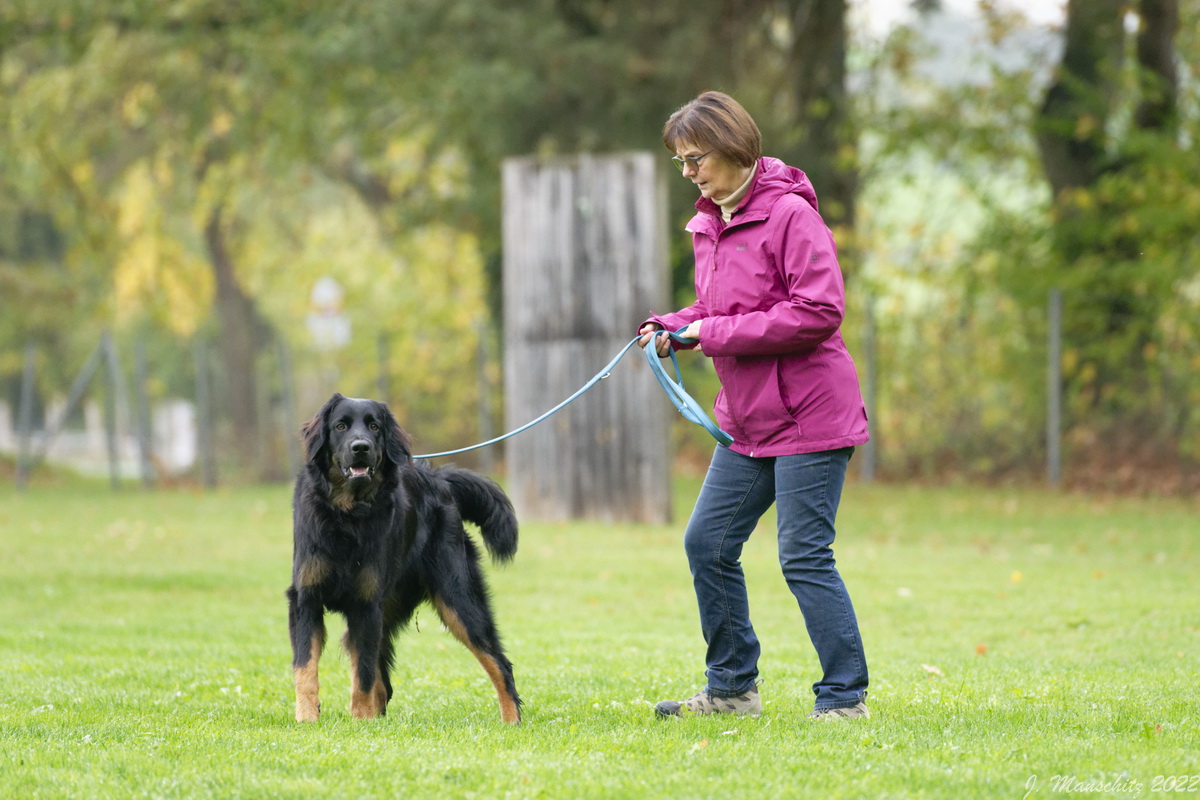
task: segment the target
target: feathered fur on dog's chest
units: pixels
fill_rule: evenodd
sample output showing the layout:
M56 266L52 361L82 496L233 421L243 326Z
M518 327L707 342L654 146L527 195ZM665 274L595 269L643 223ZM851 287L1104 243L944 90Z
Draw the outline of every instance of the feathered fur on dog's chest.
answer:
M371 508L356 508L351 512L344 512L331 506L304 509L311 515L319 535L308 539L302 544L303 551L295 561L294 582L319 593L325 607L339 612L349 605L374 600L388 588L383 585L383 577L393 571L387 567L401 556L403 526L397 519L397 504L386 496L378 498Z

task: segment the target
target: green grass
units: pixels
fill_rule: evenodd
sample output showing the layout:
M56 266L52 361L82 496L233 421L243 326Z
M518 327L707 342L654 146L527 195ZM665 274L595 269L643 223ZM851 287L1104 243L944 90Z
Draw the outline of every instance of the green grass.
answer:
M703 651L677 525L525 524L516 563L490 573L500 622L526 705L524 726L503 727L484 672L426 610L400 644L396 696L386 719L360 723L349 717L347 658L331 647L322 663L323 718L313 726L294 723L284 596L290 568L290 492L281 486L211 494L111 492L104 486L62 485L19 493L0 487L0 797L258 797L837 798L1021 798L1037 776L1035 796L1068 795L1053 777L1137 781L1148 798L1155 775L1200 775L1198 507L1192 502L1084 498L1023 491L848 486L843 504L838 555L862 624L872 675L871 720L818 726L806 722L817 663L775 562L773 529L762 528L745 550L754 619L762 641L765 714L760 720L703 719L657 722L651 703L688 695L703 683ZM697 487L686 481L676 493L682 519Z

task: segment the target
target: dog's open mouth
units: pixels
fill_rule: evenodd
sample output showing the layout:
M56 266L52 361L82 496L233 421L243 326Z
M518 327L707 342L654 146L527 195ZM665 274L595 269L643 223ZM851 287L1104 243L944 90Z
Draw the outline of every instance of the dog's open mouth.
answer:
M368 479L372 477L374 471L373 467L353 465L343 468L343 474L349 480Z

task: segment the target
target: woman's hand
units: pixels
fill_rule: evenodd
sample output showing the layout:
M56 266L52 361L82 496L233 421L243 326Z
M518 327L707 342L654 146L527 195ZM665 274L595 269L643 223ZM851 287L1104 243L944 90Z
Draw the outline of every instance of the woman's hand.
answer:
M703 320L696 320L690 324L680 335L687 338L694 339L697 341L696 349L702 352L702 348L700 343L701 333L701 327Z
M665 335L657 335L663 332L662 326L656 323L647 323L639 331L642 336L638 343L640 347L644 348L648 345L652 338L656 338L656 351L661 358L669 355L671 347L671 338ZM696 340L695 350L703 353L700 339L702 320L696 320L681 332L681 336Z
M669 337L664 335L656 336L656 333L664 332L662 326L656 323L646 323L638 332L643 335L637 344L644 349L652 339L656 339L655 348L660 357L665 357L669 354L671 346Z

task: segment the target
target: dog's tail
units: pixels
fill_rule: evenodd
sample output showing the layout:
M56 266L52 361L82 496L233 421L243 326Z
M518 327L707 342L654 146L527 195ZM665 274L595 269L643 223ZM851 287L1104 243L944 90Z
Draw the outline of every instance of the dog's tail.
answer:
M480 527L483 540L494 560L504 562L511 560L516 553L518 540L518 528L516 516L510 499L495 482L467 470L452 468L444 468L438 472L447 484L463 519L474 523Z

